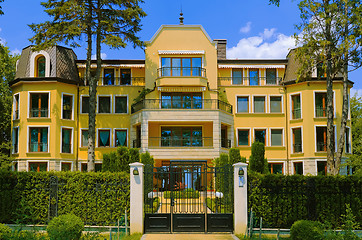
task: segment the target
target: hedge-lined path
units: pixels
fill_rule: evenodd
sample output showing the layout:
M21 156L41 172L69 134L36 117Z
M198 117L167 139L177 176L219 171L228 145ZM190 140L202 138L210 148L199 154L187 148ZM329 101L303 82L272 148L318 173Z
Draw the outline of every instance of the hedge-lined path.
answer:
M240 240L232 234L212 234L192 233L178 233L176 234L144 234L141 239L142 240L201 240L199 239L206 240Z

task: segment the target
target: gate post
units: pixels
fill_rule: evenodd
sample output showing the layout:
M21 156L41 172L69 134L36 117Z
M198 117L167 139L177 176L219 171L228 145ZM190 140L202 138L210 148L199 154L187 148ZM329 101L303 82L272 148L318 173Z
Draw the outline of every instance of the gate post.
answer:
M234 170L234 234L241 234L245 235L247 228L247 221L248 209L247 204L248 200L247 191L247 166L248 164L240 162L233 164Z
M143 217L144 213L144 164L136 162L129 164L130 168L130 234L137 233L143 233L144 221Z

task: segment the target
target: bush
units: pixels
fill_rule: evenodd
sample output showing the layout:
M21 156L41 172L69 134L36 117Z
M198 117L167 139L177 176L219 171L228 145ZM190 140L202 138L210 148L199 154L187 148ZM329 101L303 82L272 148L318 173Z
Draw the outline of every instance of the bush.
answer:
M11 228L5 225L0 223L0 239L3 239L3 236L8 234L11 233Z
M47 227L47 232L50 239L51 240L76 240L80 239L81 236L84 229L84 224L81 219L73 214L67 214L65 215L61 215L52 219L49 223Z
M305 220L300 220L295 222L292 226L290 230L290 235L292 240L319 240L323 239L324 229L323 231L323 226L320 222Z
M250 170L253 171L261 173L265 173L264 174L268 172L268 166L267 162L265 158L265 147L263 143L259 142L255 142L252 144L251 151L251 155L249 159L249 162Z
M141 164L142 162L145 165L152 165L153 167L154 163L154 159L147 150L146 152L141 154L140 157Z
M242 162L242 159L240 153L240 149L238 148L231 148L229 151L229 164L233 165L234 164L240 162Z
M103 159L102 170L104 172L108 171L111 172L117 172L124 171L129 172L129 164L131 163L140 161L140 157L139 150L134 148L130 148L130 149L124 146L121 146L117 148L116 152L107 153L103 155Z

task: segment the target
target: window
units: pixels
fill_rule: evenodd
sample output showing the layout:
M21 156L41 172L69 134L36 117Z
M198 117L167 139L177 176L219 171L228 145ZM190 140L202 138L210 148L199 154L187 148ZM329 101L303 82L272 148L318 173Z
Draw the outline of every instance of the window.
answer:
M18 127L14 127L13 130L13 137L12 141L13 145L13 153L18 153L19 136L19 129Z
M282 111L282 97L280 96L270 96L270 112L273 113L281 113Z
M115 142L114 146L116 147L121 146L127 146L127 130L115 130Z
M245 96L246 97L237 97L237 112L240 113L249 113L249 97Z
M169 109L169 108L182 109L202 109L203 105L202 97L202 93L194 92L196 93L180 93L174 92L176 93L162 93L161 98L161 107Z
M317 66L317 77L319 78L326 77L326 72L325 65L322 63L318 63Z
M49 109L48 110L49 98L49 93L30 93L30 117L48 117L48 113Z
M115 99L115 113L127 113L128 111L127 101L127 97L125 96L116 96Z
M81 147L87 147L88 145L88 130L86 129L82 129L81 132Z
M269 172L272 174L283 174L283 163L268 163Z
M87 168L88 164L86 163L81 163L81 172L87 172Z
M259 85L259 70L257 69L249 69L249 85L251 86L255 86Z
M202 62L201 58L162 58L161 61L162 68L161 69L161 76L201 76L201 72Z
M120 69L120 85L130 85L131 83L131 69Z
M114 69L104 69L103 85L114 85Z
M294 174L304 175L303 174L303 162L294 162L293 164L294 170Z
M265 113L265 97L263 96L259 97L261 96L254 96L254 113Z
M301 105L300 94L296 94L298 95L292 95L291 100L292 98L292 119L300 119L301 117Z
M282 146L283 144L283 130L281 129L271 129L271 146Z
M98 99L98 113L111 113L111 97L109 96L99 96Z
M346 127L345 138L345 152L347 153L351 153L350 140L350 128L348 127Z
M294 128L293 130L292 128L293 140L292 138L293 142L293 153L301 153L302 151L302 135L301 128Z
M175 147L196 147L203 146L202 129L202 127L161 127L161 146L166 147L172 146Z
M109 147L110 145L110 130L98 130L98 147Z
M249 140L249 132L250 132L247 128L247 130L238 129L238 145L241 146L249 146L250 141Z
M273 85L277 84L276 69L266 69L266 84L269 85Z
M89 113L89 96L82 96L81 109L82 107L81 112L82 113Z
M264 144L265 146L266 144L266 130L264 129L255 129L254 132L254 141L256 142L260 142Z
M45 73L46 61L45 57L41 55L41 56L38 57L36 61L36 77L45 77Z
M69 162L62 162L61 165L61 171L71 171L71 165L73 165Z
M102 170L102 163L95 163L95 167L94 165L95 169L94 168L95 172L101 172ZM87 167L88 167L87 163L82 163L81 166L81 171L83 172L87 172Z
M38 172L47 171L48 165L48 163L46 162L29 162L29 171L32 172Z
M64 94L63 97L63 107L62 118L65 119L72 119L73 103L73 96Z
M62 153L70 153L72 152L71 145L72 133L72 129L62 128Z
M19 94L15 94L14 96L13 109L14 109L13 116L13 120L19 119Z
M233 69L232 72L232 84L235 85L242 85L243 83L243 70L241 69Z
M327 175L327 162L325 161L317 161L317 175Z
M320 126L316 127L316 138L317 152L326 152L327 150L327 127L325 126ZM334 139L334 128L333 130L333 134L332 139Z
M326 117L326 93L315 93L315 116L318 117Z
M30 146L29 147L30 152L48 152L48 127L30 127L29 130L30 134L29 139Z

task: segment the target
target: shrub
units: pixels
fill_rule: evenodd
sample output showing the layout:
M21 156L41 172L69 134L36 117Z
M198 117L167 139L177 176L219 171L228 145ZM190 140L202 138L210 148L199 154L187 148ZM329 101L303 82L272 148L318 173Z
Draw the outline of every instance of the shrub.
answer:
M130 149L124 146L121 146L117 148L116 152L112 152L104 154L103 157L102 171L105 172L107 171L112 172L117 172L124 171L129 172L129 164L131 163L140 161L140 157L139 150L134 148L130 148Z
M139 149L135 148L130 148L129 151L129 163L139 162L140 160L140 156ZM128 169L129 171L129 166Z
M51 240L76 240L80 239L81 236L84 229L84 224L81 219L73 214L67 214L65 215L61 215L52 219L49 223L47 227L47 232L50 239Z
M249 162L250 170L261 173L267 173L268 166L265 157L265 147L263 143L259 142L255 142L252 144L251 151L251 155L249 159Z
M240 149L238 148L231 148L229 151L229 164L233 165L234 164L240 162L242 162L242 159L240 153Z
M142 163L145 165L154 165L154 159L147 150L146 152L141 154L140 157L141 164Z
M320 222L305 220L300 220L295 222L292 226L290 230L290 235L292 240L319 240L323 239L324 229L323 231L323 226Z
M3 236L8 234L11 233L11 228L5 225L0 223L0 239L3 239Z
M103 155L102 170L104 172L114 172L116 171L116 167L115 164L117 160L117 156L116 152L112 152L110 153L106 153Z

